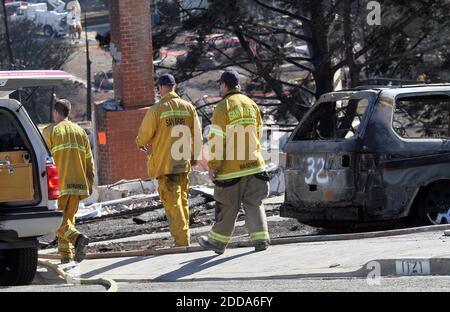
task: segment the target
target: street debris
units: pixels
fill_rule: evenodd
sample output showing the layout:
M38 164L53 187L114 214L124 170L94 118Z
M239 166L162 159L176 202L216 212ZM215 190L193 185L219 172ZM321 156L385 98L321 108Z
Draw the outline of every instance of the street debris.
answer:
M81 204L78 212L76 216L79 221L86 220L103 217L112 216L118 216L125 213L134 212L138 211L139 209L144 210L149 209L158 205L157 200L156 202L157 195L134 195L126 198L97 203L87 206Z

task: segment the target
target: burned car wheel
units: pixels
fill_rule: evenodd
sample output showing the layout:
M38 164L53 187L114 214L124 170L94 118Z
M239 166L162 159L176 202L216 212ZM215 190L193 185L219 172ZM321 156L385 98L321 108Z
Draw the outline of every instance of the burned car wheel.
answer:
M423 209L425 214L424 219L434 224L446 224L450 223L450 183L444 183L433 186L428 192L425 197Z

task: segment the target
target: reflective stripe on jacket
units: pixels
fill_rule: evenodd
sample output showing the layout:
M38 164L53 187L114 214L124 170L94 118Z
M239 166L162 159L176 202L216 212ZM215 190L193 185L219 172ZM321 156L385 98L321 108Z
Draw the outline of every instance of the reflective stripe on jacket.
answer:
M216 180L221 181L238 178L263 172L265 164L261 152L260 139L262 135L262 120L259 108L255 102L237 90L231 90L215 108L212 119L212 125L209 136L210 159L208 163L209 168L217 171ZM223 142L222 149L223 153L218 152L218 142Z
M136 142L137 147L144 147L149 143L151 146L151 154L148 158L148 174L150 178L157 178L164 175L183 173L191 171L191 160L199 157L201 151L202 139L202 133L200 123L194 106L190 103L181 99L175 92L170 92L157 103L148 110L140 127ZM188 141L186 141L188 157L183 157L187 155L172 155L172 148L176 143L180 143L181 136L189 134ZM187 133L180 134L177 130L172 137L172 132L176 126L183 126ZM180 149L175 148L176 152Z
M60 195L78 195L82 199L88 197L90 194L89 190L94 181L94 166L93 157L88 137L86 133L82 128L66 119L57 124L50 125L44 129L43 134L45 140L51 152L57 166L60 182Z

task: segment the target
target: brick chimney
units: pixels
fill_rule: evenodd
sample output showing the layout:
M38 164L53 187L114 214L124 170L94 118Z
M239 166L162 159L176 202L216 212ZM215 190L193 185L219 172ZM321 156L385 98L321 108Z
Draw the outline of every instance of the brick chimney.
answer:
M95 118L98 137L98 168L100 184L110 184L125 179L148 178L145 155L136 148L135 141L139 127L148 108L155 101L151 21L150 1L136 0L110 0L109 5L111 32L111 51L113 58L113 72L115 100L124 109L119 111L106 111L100 103L95 106Z

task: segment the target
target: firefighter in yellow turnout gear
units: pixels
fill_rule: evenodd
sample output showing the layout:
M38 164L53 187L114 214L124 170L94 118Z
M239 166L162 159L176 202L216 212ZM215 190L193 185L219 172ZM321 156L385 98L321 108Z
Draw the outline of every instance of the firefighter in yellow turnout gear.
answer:
M51 152L57 166L60 182L60 197L58 200L58 209L63 211L63 220L57 232L58 242L58 250L62 258L61 262L64 263L74 260L80 262L84 259L89 239L75 228L75 214L77 213L80 200L87 198L91 195L94 176L94 164L91 149L87 135L82 128L68 120L68 116L70 112L71 106L70 102L66 100L58 100L55 104L53 115L55 123L44 129L43 134L46 142ZM75 249L75 255L72 251L73 246Z
M189 221L189 207L188 198L189 182L188 175L193 165L200 155L202 142L202 132L196 111L193 105L183 100L175 93L176 83L175 78L168 73L160 77L157 83L162 99L149 109L141 125L136 142L137 146L148 154L148 173L150 178L158 179L158 190L165 209L171 233L175 240L175 246L189 246L190 242ZM180 133L186 130L181 136L184 141L183 155L175 155L180 150L177 145L180 141Z
M227 71L222 74L220 81L220 89L224 98L215 108L212 119L212 125L209 135L210 158L208 163L210 176L215 183L214 196L216 203L216 221L208 235L199 237L199 244L205 248L212 250L219 254L223 253L231 238L239 211L242 205L245 211L245 223L256 251L264 251L269 245L270 241L265 210L261 202L268 194L268 176L265 171L265 163L261 153L260 139L262 135L262 120L260 110L256 103L240 92L239 79L238 73L234 71Z

